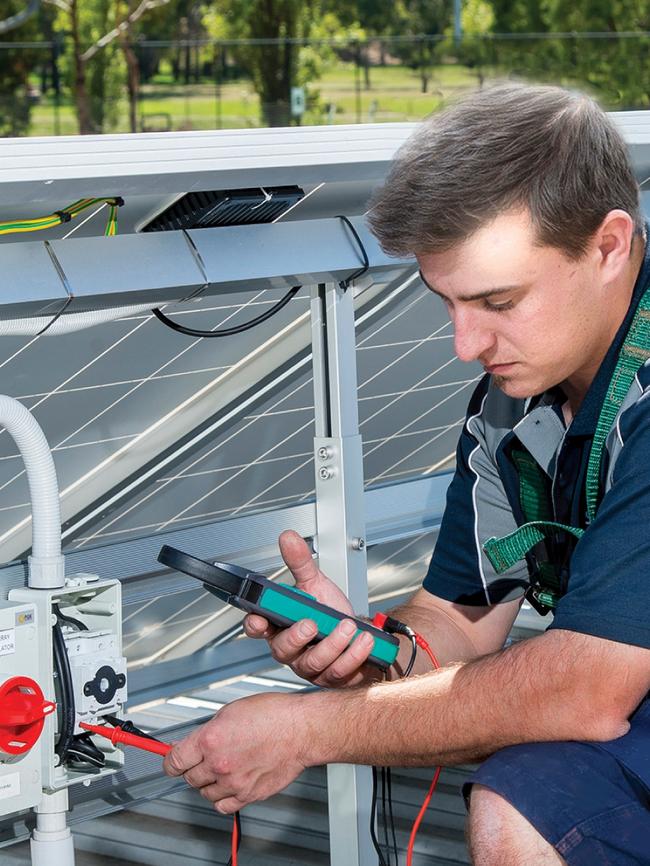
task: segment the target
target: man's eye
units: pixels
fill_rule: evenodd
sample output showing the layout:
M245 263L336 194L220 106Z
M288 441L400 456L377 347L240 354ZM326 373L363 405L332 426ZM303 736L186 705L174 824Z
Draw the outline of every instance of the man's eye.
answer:
M484 307L488 310L494 312L503 312L512 309L514 306L514 302L511 300L505 302L497 303L493 303L487 300L484 300Z

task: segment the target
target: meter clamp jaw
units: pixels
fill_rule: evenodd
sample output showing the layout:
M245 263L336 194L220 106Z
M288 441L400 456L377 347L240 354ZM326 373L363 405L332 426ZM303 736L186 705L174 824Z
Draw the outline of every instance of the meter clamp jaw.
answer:
M302 619L310 619L316 623L319 631L313 641L320 641L334 630L340 621L353 619L357 627L356 637L361 631L370 633L374 639L374 647L367 661L382 669L386 669L395 661L399 648L399 639L361 619L343 613L319 602L312 596L294 587L269 580L266 576L233 564L219 562L209 563L164 544L158 556L158 561L172 569L182 572L202 581L207 590L229 604L250 613L261 615L278 627L287 627Z

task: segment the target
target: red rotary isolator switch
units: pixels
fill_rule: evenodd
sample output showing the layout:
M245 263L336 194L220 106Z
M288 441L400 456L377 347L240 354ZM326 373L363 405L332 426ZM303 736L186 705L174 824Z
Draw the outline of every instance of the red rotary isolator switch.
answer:
M0 685L0 754L19 755L29 751L36 743L42 732L46 716L53 712L57 706L52 702L45 700L42 690L33 679L26 677L12 677Z

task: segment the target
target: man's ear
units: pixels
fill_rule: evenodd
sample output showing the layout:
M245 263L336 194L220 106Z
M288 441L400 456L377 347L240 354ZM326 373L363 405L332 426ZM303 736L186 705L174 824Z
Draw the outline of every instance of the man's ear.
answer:
M634 222L632 218L626 211L615 209L607 214L594 234L592 241L592 249L596 258L596 263L601 275L603 284L607 285L617 279L629 261L634 233Z

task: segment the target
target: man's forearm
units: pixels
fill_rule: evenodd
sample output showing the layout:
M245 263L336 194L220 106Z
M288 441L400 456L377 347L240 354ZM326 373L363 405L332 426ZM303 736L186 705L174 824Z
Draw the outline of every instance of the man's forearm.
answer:
M344 691L313 693L302 697L304 718L309 729L309 764L344 762L389 765L445 765L477 760L505 746L522 742L569 739L603 741L625 734L626 724L614 710L615 703L599 699L598 678L602 673L603 657L584 635L556 631L531 639L494 654L468 662L455 664L421 677Z
M406 624L427 641L441 666L448 665L453 662L465 662L475 658L481 654L466 633L442 610L433 610L408 603L390 611L390 616ZM400 650L396 661L387 672L386 679L395 680L402 678L407 667L412 653L412 645L408 638L400 636ZM424 652L419 652L412 674L416 675L431 672L433 663Z

